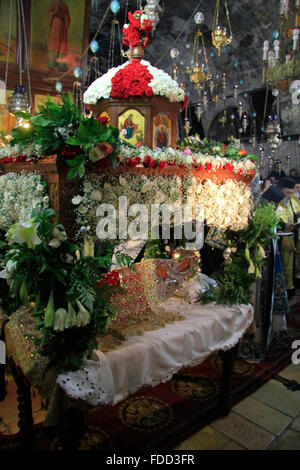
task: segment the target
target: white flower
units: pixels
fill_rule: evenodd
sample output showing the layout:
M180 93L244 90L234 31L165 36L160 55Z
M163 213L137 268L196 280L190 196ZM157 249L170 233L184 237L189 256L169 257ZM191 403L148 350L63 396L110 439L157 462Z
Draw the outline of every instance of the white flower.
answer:
M149 182L145 184L144 184L141 189L141 192L144 193L145 193L151 190L152 188L153 190L154 184L154 183Z
M82 199L82 197L80 196L74 196L72 199L72 203L75 205L79 205L81 203Z
M100 201L102 198L102 193L98 190L93 190L91 194L91 198L96 201Z
M56 227L55 227L52 232L52 236L60 241L64 241L67 240L67 235L65 231L61 231Z
M55 248L59 248L61 245L61 241L56 238L54 238L47 244L51 247Z
M120 176L119 179L119 184L123 186L126 185L126 179L124 177Z
M89 159L94 163L98 161L106 156L98 147L91 147L89 151Z
M44 196L43 199L43 203L49 203L49 196Z

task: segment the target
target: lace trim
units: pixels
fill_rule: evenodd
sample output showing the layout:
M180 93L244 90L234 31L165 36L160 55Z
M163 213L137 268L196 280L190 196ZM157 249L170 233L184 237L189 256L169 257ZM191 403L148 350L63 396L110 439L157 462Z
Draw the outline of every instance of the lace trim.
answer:
M108 377L108 381L111 385L113 382L110 369L105 370L105 361L101 361L101 353L97 352L100 356L100 361L98 365L94 363L92 366L84 368L78 371L59 376L57 382L69 397L84 400L91 406L112 404L114 405L136 392L143 386L156 386L162 383L168 382L172 377L176 373L182 368L196 366L202 362L213 352L229 350L237 344L252 322L254 313L251 306L251 313L245 323L245 326L240 330L234 333L232 337L225 342L220 342L214 345L214 350L209 352L201 358L197 358L192 360L181 360L179 364L172 368L163 376L149 377L129 388L123 390L121 394L116 394L111 391L106 392L103 387L104 379L103 373ZM192 329L188 331L192 334Z

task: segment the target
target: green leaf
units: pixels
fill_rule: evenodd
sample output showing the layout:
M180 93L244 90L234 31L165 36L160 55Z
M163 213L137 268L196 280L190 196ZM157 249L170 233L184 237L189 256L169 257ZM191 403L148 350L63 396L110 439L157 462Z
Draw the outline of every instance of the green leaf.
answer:
M81 140L77 137L71 137L66 140L66 142L67 144L72 145L81 145Z
M78 166L71 168L69 172L67 174L67 179L73 179L77 177L78 173Z
M81 179L83 177L85 173L85 169L84 164L81 164L78 168L78 174Z

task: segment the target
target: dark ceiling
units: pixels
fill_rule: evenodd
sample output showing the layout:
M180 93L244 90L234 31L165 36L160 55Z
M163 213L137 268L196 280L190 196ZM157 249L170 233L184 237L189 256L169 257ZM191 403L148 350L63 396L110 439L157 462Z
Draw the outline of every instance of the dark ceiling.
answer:
M250 112L255 112L254 101L262 114L265 96L262 80L262 50L264 39L272 40L272 31L279 29L278 15L280 0L228 0L228 5L233 33L232 43L221 51L220 58L216 49L210 44L207 49L210 71L216 74L226 72L228 85L226 92L226 96L232 96L232 84L239 83L239 95ZM170 51L174 46L181 52L175 62L182 71L178 81L184 82L190 97L190 104L196 104L199 98L195 89L190 83L183 71L185 66L190 63L193 43L188 40L192 33L198 28L193 19L195 12L200 11L204 13L207 29L212 27L213 18L216 0L161 0L160 4L164 10L160 16L160 20L150 40L145 53L145 59L172 75L172 60L170 56ZM94 38L97 29L104 18L104 22L96 38L100 46L98 54L101 73L106 73L108 66L109 51L111 43L112 20L117 18L122 36L122 26L127 20L125 16L126 11L135 11L141 2L143 7L147 1L127 0L119 0L121 8L115 18L109 7L110 2L106 0L91 0L90 41ZM115 25L114 58L114 67L127 59L121 58L117 25ZM212 122L216 115L221 109L212 108L202 116L202 122L206 135L209 127L205 125L205 120ZM288 112L285 112L285 120L286 132L293 133L293 123L289 123ZM227 26L224 10L221 14L221 22ZM224 1L220 0L220 4L224 6ZM212 52L214 57L209 57ZM228 102L228 107L233 104Z

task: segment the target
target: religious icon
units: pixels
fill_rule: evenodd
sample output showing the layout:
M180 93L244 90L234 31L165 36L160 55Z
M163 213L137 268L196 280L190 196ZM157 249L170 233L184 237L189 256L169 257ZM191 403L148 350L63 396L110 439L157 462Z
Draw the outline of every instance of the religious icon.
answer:
M153 147L162 149L170 146L171 136L171 121L166 114L160 113L154 117L153 122Z
M144 139L144 134L145 118L137 110L131 109L126 111L118 117L118 125L120 132L120 136L123 140L139 147L143 145Z
M61 60L68 51L68 30L70 26L70 15L68 7L63 0L53 0L49 6L47 13L47 21L49 25L49 31L48 46L49 52L47 65L51 68L57 66L57 67L65 70L67 69L66 65Z
M81 67L81 58L85 45L85 40L84 32L86 17L88 10L88 3L84 0L44 0L31 0L30 43L30 64L31 68L41 70L55 69L66 70L74 69L76 66Z
M122 127L122 131L121 131L124 136L124 138L128 140L132 138L134 134L138 127L138 125L134 123L132 117L134 116L131 114L130 113L127 119L126 118Z

